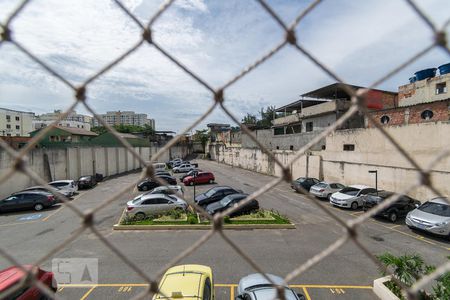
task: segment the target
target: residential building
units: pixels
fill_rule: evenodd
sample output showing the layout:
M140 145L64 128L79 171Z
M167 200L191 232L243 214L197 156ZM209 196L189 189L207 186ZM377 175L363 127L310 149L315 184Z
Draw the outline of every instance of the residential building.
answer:
M212 123L208 123L210 124L207 124L208 129L208 133L210 137L210 141L212 142L225 143L229 141L229 135L231 131L231 127L230 124Z
M99 136L96 133L79 128L63 127L55 126L48 131L39 141L38 146L43 147L63 147L81 145L89 145L90 140L94 137ZM32 137L39 133L43 129L38 129L30 133Z
M58 126L64 127L79 128L84 129L90 131L92 123L93 117L88 115L79 114L75 111L71 111L66 117L62 119L58 122ZM53 122L58 119L63 112L60 110L54 110L54 112L43 114L35 117L33 121L33 129L39 129L47 126Z
M31 112L27 112L8 109L4 108L0 108L0 136L29 136L29 133L33 130L32 123L35 114Z
M410 79L410 83L399 87L398 92L399 98L397 107L375 111L369 114L378 125L389 126L413 124L428 122L450 121L450 92L447 90L450 85L450 63L439 67L439 75L435 76L436 68L427 69L417 72L415 76ZM367 118L366 123L367 127L375 127ZM426 73L423 77L419 75Z
M0 140L1 139L14 149L18 150L19 149L25 146L31 139L31 137L27 136L0 136Z
M147 114L141 113L136 113L132 111L110 111L105 114L101 114L99 115L107 124L112 126L115 125L132 125L143 126L146 124L150 125L155 130L155 119L148 119ZM93 119L93 126L103 126L97 119Z
M275 110L276 116L272 122L273 126L272 129L258 130L254 133L259 142L269 149L274 150L297 150L308 143L325 129L336 122L341 116L347 112L351 105L351 99L346 90L349 88L355 90L363 87L338 83L336 83L302 94L300 99L284 106L280 107ZM371 89L365 98L367 108L371 110L396 107L397 102L397 93L393 92L375 89ZM364 117L361 113L356 113L345 121L338 129L365 128ZM251 138L244 134L242 137L242 146L246 148L257 148L258 146ZM325 140L322 140L310 149L315 150L320 150L325 148Z

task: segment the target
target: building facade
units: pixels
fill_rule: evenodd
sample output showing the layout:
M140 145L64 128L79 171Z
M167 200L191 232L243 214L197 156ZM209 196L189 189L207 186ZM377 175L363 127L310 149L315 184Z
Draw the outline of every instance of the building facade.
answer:
M57 123L57 126L64 127L75 128L79 128L84 129L90 131L91 129L91 124L86 122L75 121L71 120L62 120ZM33 120L33 129L39 129L47 126L53 123L54 121Z
M105 114L101 114L99 115L107 124L112 126L115 125L130 125L143 126L146 124L150 125L155 130L155 119L149 119L147 115L142 113L138 114L132 111L110 111ZM94 119L92 124L95 126L103 126L98 120Z
M32 121L35 115L34 113L30 112L26 112L13 110L2 108L0 108L0 136L29 136L29 133L34 130L32 125Z
M431 122L444 122L450 120L450 94L448 90L450 83L450 73L443 73L443 74L426 78L421 80L411 82L408 84L400 86L398 90L399 99L397 107L375 111L370 113L373 121L380 125L387 126L393 126ZM366 118L366 127L370 128L375 126Z

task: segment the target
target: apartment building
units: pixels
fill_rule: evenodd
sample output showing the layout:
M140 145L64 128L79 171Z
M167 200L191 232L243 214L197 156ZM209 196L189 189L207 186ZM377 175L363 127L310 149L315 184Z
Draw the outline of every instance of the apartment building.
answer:
M57 125L62 127L77 128L84 129L89 131L91 128L93 117L88 115L79 114L75 111L71 111L66 117L59 121ZM33 130L42 128L50 124L59 118L62 113L62 110L54 110L53 112L40 115L34 118L33 123Z
M32 121L35 115L34 113L30 112L26 112L8 109L4 108L0 108L0 136L29 136L29 133L34 130L32 126Z
M142 126L146 124L150 125L155 130L155 119L148 119L147 114L141 113L136 113L133 111L110 111L105 114L99 115L110 125L133 125ZM95 126L101 126L101 124L98 120L94 119L93 124Z

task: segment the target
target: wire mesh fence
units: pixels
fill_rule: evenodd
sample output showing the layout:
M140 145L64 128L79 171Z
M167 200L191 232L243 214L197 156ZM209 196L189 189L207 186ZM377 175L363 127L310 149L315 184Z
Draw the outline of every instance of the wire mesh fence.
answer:
M265 0L257 0L261 7L284 32L279 41L272 49L249 65L221 86L214 87L175 57L152 37L152 29L155 23L174 4L174 0L165 1L146 24L142 22L118 0L114 0L115 7L132 20L142 31L138 42L130 46L126 51L88 78L80 85L76 85L47 64L15 38L10 25L20 17L22 10L33 1L25 0L13 10L5 20L0 20L0 54L4 44L14 45L16 50L26 55L43 69L63 83L74 95L73 103L51 125L56 125L78 106L83 106L110 132L117 138L130 154L144 166L141 178L154 176L153 164L167 151L215 110L222 110L257 144L262 151L282 169L282 177L274 179L269 183L247 197L239 206L243 205L270 190L282 181L290 182L292 178L290 166L304 155L313 146L319 143L321 139L332 133L355 113L361 113L376 127L386 140L393 145L417 172L417 180L398 194L406 194L409 190L423 186L440 195L430 178L430 171L436 164L450 155L450 150L442 151L428 168L423 168L408 154L408 150L394 140L373 118L368 112L364 102L369 90L378 86L434 48L440 48L450 56L445 28L449 25L450 19L445 23L443 28L438 28L412 0L405 1L422 21L428 26L433 35L433 41L411 57L406 59L383 76L374 80L367 89L353 89L346 85L343 86L347 94L351 96L351 106L347 112L298 151L292 160L286 165L282 164L272 152L261 144L254 135L228 108L225 94L226 90L268 60L283 48L288 47L295 49L338 83L345 83L335 72L311 53L297 40L295 30L298 26L302 26L302 20L312 11L316 10L321 1L317 0L311 2L290 24L286 24ZM211 103L208 109L196 120L155 154L149 162L144 160L118 132L101 118L93 108L87 95L90 85L145 44L151 46L210 92L211 96ZM235 211L238 207L233 208L211 217L191 199L185 199L193 208L211 221L211 229L192 245L173 259L156 274L146 274L131 260L98 231L93 221L96 214L105 207L122 196L135 186L135 183L123 188L122 192L113 196L87 211L83 211L64 197L58 196L66 207L74 212L81 220L81 226L44 256L33 263L38 266L64 249L67 244L75 240L87 230L91 231L99 240L132 269L148 284L148 289L136 296L136 299L146 298L158 292L158 281L166 270L200 247L214 235L218 234L247 262L259 273L265 274L258 264L227 236L222 227L224 217ZM341 247L346 244L352 242L376 265L384 269L381 263L359 239L358 227L374 215L396 201L399 196L393 196L376 207L352 220L346 221L336 216L324 205L309 196L305 196L322 211L343 227L342 236L333 243L285 275L285 281L289 283ZM7 173L0 176L0 184L4 183L10 176L17 172L23 173L38 184L48 186L46 182L27 165L27 155L48 132L52 126L48 126L40 131L25 147L17 152L0 138L0 147L10 155L15 161ZM18 266L27 274L19 285L5 294L1 294L0 298L4 298L27 285L34 285L50 298L54 299L56 295L34 276L36 269L24 269L11 251L0 246L0 255L12 264ZM432 273L417 280L410 288L394 278L408 299L417 299L420 290L433 280L450 270L450 262L439 267ZM284 299L284 289L278 288L278 298ZM12 70L1 70L6 74Z

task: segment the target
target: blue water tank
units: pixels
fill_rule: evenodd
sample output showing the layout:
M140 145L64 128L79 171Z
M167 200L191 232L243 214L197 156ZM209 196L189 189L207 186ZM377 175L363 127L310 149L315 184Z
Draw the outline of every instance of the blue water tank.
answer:
M417 80L418 81L433 77L436 75L436 68L429 68L427 69L421 70L417 72L414 74Z
M416 82L416 76L413 76L409 78L409 82L412 83Z
M442 65L438 67L440 75L442 75L450 73L450 63L448 63L443 65Z

